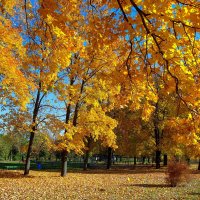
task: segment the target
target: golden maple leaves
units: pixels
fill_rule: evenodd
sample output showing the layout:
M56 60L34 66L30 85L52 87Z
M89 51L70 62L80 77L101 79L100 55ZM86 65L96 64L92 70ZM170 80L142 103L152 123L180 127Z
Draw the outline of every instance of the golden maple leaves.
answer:
M183 187L177 187L172 189L164 182L165 178L165 174L159 171L143 169L135 170L121 170L123 169L118 170L114 169L109 171L101 170L96 170L88 171L88 173L84 173L81 171L76 171L69 173L67 178L60 178L58 172L34 171L31 172L30 177L23 177L22 172L7 170L0 171L0 197L2 200L11 199L17 199L21 200L26 199L42 200L46 198L50 200L59 199L77 200L82 199L94 199L98 200L121 199L154 199L156 194L157 199L173 199L177 198L182 199L191 199L199 190L198 186L200 182L198 173L192 173L191 176L193 181ZM158 187L162 186L162 189Z
M30 95L29 96L29 91L30 87L33 87L33 84L26 79L22 71L22 67L21 66L22 62L25 57L25 49L22 45L22 39L20 35L20 33L18 29L12 27L12 22L8 19L4 18L3 13L1 13L0 16L0 55L1 53L0 60L0 73L3 77L1 84L3 91L5 91L6 95L10 94L10 96L13 91L17 97L17 99L13 98L14 102L18 103L19 106L19 103L24 110L26 106L26 105L29 101ZM3 99L7 97L2 94ZM5 6L6 10L7 6ZM3 11L6 12L8 11Z
M59 100L73 107L79 106L78 124L77 128L70 124L58 124L68 131L65 136L60 135L63 141L63 148L76 149L80 152L83 145L83 138L89 134L95 139L101 138L107 146L115 146L116 138L113 131L117 123L106 113L117 107L128 105L131 110L143 108L142 117L147 122L154 111L154 105L158 98L158 88L161 88L163 94L170 94L177 93L178 97L192 110L199 111L200 100L199 83L199 66L200 62L199 53L199 33L200 25L199 4L195 1L188 3L184 1L169 1L165 0L159 1L134 1L130 0L122 1L95 1L85 3L75 0L65 1L41 0L37 15L32 13L33 9L31 6L27 7L27 14L31 14L26 22L27 30L30 26L30 22L34 17L38 24L32 29L26 31L32 41L23 46L23 41L20 35L20 29L12 27L12 21L4 16L5 12L12 14L13 8L9 2L1 1L6 11L2 11L0 19L0 48L1 52L0 65L0 74L4 75L2 83L4 91L14 92L22 106L25 107L30 97L30 90L37 88L37 83L42 82L42 92L57 91ZM157 84L155 80L156 75L162 79L162 83ZM121 14L115 10L120 8ZM88 115L88 119L84 119L84 115ZM73 85L68 82L74 80ZM37 35L38 41L34 40ZM15 0L14 5L18 4Z

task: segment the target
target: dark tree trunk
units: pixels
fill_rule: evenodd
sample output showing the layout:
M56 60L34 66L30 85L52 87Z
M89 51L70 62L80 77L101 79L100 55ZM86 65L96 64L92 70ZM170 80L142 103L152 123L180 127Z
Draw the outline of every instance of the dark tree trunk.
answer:
M12 161L13 160L12 149L11 149L9 153L9 160Z
M198 170L200 170L200 157L199 159Z
M186 159L188 165L190 165L190 158L188 156Z
M63 151L61 153L61 176L64 177L67 175L67 152L64 148ZM68 124L70 118L71 108L71 104L69 104L67 105L66 116L65 123ZM67 134L67 129L65 129L65 134Z
M66 176L67 172L67 151L63 150L61 154L61 176L64 177Z
M134 165L138 164L137 163L137 157L134 157Z
M37 95L34 107L33 114L33 118L32 120L33 124L31 134L30 132L30 137L28 149L26 159L25 167L24 171L24 175L28 175L29 174L30 166L30 159L32 151L32 147L34 139L36 128L36 121L38 113L41 103L42 100L45 95L44 93L40 99L41 89L41 82L39 82L39 87L37 93Z
M160 169L161 153L161 151L157 150L156 153L156 169Z
M67 151L65 150L63 150L61 157L61 175L62 177L66 176L67 172ZM79 107L79 100L76 104L74 112L73 122L73 126L76 126L77 124L78 115ZM68 104L67 107L66 116L65 123L68 124L70 118L71 110L71 104ZM85 81L83 80L82 82L80 94L82 94L84 86ZM73 85L75 81L73 77L70 81L70 85ZM67 134L67 130L65 128L65 134Z
M84 158L84 164L83 169L86 170L88 169L88 165L89 155L89 150L86 150L86 152Z
M92 138L90 137L86 137L86 144L85 144L87 148L87 149L84 156L84 163L83 170L87 170L88 168L89 152L90 154L92 143Z
M67 151L65 150L62 151L61 160L61 175L62 177L66 176L67 172ZM73 126L76 126L77 124L78 112L79 106L79 102L77 102L75 108L73 120ZM69 104L67 105L66 116L65 123L68 124L69 122L71 111L71 104ZM75 80L72 78L70 81L70 85L74 85L73 84ZM65 134L67 134L67 130L65 128Z
M155 124L155 131L154 129L155 133L156 147L157 148L156 151L156 155L155 159L156 165L156 169L159 169L160 167L161 157L160 144L160 140L159 127L158 129L157 124Z
M142 159L142 163L144 166L145 162L146 156L145 158L143 155Z
M30 170L30 160L32 149L32 147L34 139L35 132L33 131L32 130L30 137L28 149L26 157L25 167L24 171L24 175L28 175Z
M61 175L62 177L66 176L67 172L67 151L65 150L64 149L62 153L61 164ZM74 112L73 122L73 126L76 126L77 124L78 115L79 107L79 100L76 104ZM67 105L66 118L65 123L67 124L69 122L71 111L71 105L69 104ZM82 81L81 92L82 93L83 91L84 81ZM70 82L70 85L73 85L74 81L73 77ZM67 130L65 130L65 134L67 134Z
M156 159L155 157L156 165L156 169L159 169L160 167L161 157L160 142L160 131L158 125L159 120L158 119L158 112L159 106L157 101L156 106L154 120L154 132L155 136L156 150Z
M112 160L112 149L110 146L108 149L107 163L107 169L110 169L111 168Z
M66 176L67 172L67 151L65 150L63 150L61 157L61 175L62 177ZM79 102L77 102L75 107L73 121L73 126L76 126L77 124L78 115L79 107ZM68 104L67 107L66 116L65 123L68 124L70 118L71 110L71 104ZM70 85L73 85L74 81L73 77L70 81ZM82 83L81 90L81 94L83 90L84 81ZM65 128L65 134L67 134L67 130Z
M167 154L164 154L164 158L163 165L166 166L167 166L168 160Z

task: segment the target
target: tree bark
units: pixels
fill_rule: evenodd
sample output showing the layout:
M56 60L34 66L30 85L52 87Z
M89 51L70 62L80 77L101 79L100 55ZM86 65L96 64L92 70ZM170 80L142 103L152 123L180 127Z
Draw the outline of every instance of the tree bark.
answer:
M144 166L146 158L144 155L142 158L142 163Z
M198 170L200 170L200 157L199 159Z
M190 165L190 158L188 156L186 159L188 165Z
M9 160L12 161L13 159L12 150L11 148L9 155Z
M137 157L135 155L134 160L134 165L138 164L137 163Z
M67 151L63 150L61 156L61 176L64 177L67 175Z
M34 139L35 132L33 131L32 130L30 137L28 149L26 157L25 167L24 171L24 175L28 175L30 170L30 160L32 149L32 147Z
M159 121L158 118L158 114L159 106L157 101L155 108L157 109L155 109L154 124L154 132L155 138L156 150L155 154L156 152L156 159L155 157L156 165L156 169L159 169L160 167L161 157L160 142L160 131L158 125Z
M61 176L64 177L67 175L67 154L68 154L66 150L63 150L61 156ZM67 124L69 122L71 110L71 106L69 103L67 107L66 118L65 123ZM75 108L75 112L73 120L73 125L76 126L77 124L78 108L78 103L77 103ZM67 130L65 128L65 134L67 134Z
M89 155L89 150L86 150L86 152L84 158L84 165L83 169L86 170L88 169L88 165Z
M87 148L86 153L85 151L84 162L83 170L87 170L88 168L89 154L91 150L92 142L92 138L90 137L86 137L87 141L86 139L86 144L85 144Z
M31 130L29 143L26 159L24 173L24 175L28 175L30 170L30 159L32 151L32 147L34 139L36 128L36 121L38 113L40 106L42 100L45 95L44 93L40 99L41 89L41 83L40 81L39 86L37 93L36 101L34 106L33 115L32 124L33 122L32 130Z
M67 152L64 148L61 153L61 176L63 177L67 175ZM65 123L68 124L70 118L71 108L71 104L69 104L67 105L66 116ZM67 134L67 130L65 128L65 134Z
M167 166L168 160L167 154L164 154L164 160L163 165L166 166Z
M156 150L156 169L160 169L161 153L161 151L160 150Z
M112 160L112 149L110 146L108 149L107 163L107 169L110 169L111 168Z
M61 160L61 175L62 177L66 176L67 172L67 156L68 152L65 150L62 151ZM79 101L78 101L75 106L73 121L73 126L77 126L78 113L79 109ZM65 123L68 124L70 119L71 109L71 104L68 104L67 107ZM81 89L80 94L82 94L85 81L82 81ZM73 85L75 81L73 77L70 81L70 85ZM65 134L67 134L67 130L65 128Z

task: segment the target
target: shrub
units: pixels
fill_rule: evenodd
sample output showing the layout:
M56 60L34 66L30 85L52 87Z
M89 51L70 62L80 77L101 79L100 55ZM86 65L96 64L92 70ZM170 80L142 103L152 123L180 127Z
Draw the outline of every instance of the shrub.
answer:
M189 168L187 164L182 162L179 162L174 159L170 161L167 167L166 175L167 175L166 179L167 183L168 183L172 186L170 187L176 187L177 185L178 184L184 182L188 182L190 180L189 173Z

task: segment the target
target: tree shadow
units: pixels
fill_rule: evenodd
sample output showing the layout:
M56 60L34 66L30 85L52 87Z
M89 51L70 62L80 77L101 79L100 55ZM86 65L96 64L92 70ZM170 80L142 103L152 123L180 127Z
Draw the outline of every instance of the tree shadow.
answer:
M194 174L200 174L200 170L193 170L195 169L189 171L191 172L189 173Z
M160 172L158 173L165 173L165 170L162 169L158 170L150 168L134 168L130 169L117 168L113 169L93 169L83 170L69 171L70 173L74 173L91 174L143 174L156 173Z
M168 188L172 187L168 184L126 184L125 186L141 187L152 188Z
M200 192L192 192L187 194L190 194L188 195L200 196Z
M0 170L0 178L16 179L27 178L32 178L35 176L27 175L29 176L25 176L21 173L23 172L16 171L12 171Z

